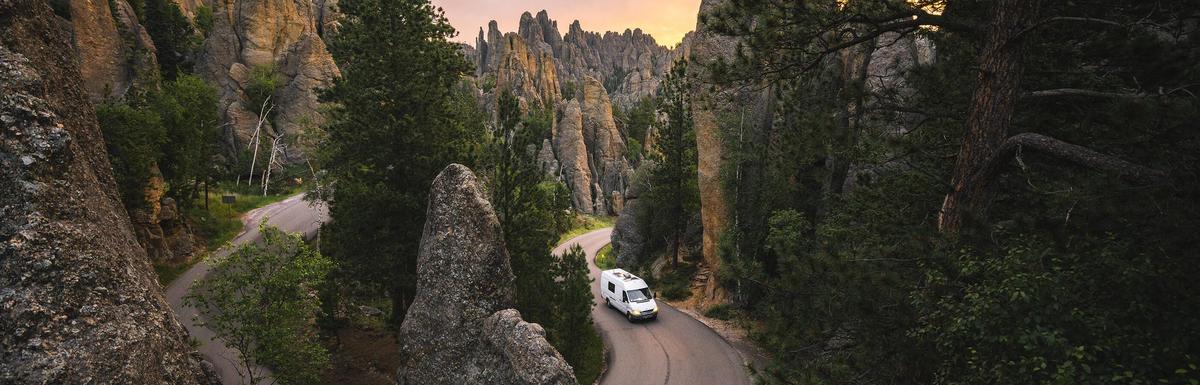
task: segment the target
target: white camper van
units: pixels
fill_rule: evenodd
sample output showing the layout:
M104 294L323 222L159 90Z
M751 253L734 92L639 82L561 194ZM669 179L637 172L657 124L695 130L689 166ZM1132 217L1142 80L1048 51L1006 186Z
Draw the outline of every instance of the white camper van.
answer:
M638 277L621 269L613 269L602 272L599 282L601 292L607 306L615 309L623 314L631 321L646 319L656 319L659 311L653 295L645 281Z

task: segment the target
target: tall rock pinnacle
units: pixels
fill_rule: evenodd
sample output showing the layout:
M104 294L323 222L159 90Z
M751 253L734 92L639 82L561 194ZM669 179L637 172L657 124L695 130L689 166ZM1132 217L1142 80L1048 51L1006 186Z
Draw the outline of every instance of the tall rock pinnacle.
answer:
M400 330L401 362L397 377L399 384L576 384L572 369L546 339L541 325L526 323L514 309L514 278L498 220L471 170L461 165L450 165L435 179L430 195L427 218L418 258L416 299L409 308Z

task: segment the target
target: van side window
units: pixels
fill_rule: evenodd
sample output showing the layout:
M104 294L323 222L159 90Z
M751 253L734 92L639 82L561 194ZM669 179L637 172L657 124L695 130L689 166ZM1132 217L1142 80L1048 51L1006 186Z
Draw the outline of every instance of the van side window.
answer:
M611 293L615 293L615 285L611 282L609 282L608 285L608 289Z
M628 296L626 292L622 292L622 299L624 302L628 302Z

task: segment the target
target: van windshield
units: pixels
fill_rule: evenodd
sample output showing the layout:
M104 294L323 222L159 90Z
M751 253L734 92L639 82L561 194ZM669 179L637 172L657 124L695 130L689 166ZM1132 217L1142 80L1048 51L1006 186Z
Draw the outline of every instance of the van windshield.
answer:
M648 288L644 288L637 290L630 290L626 292L629 301L634 302L645 302L650 300L650 292Z

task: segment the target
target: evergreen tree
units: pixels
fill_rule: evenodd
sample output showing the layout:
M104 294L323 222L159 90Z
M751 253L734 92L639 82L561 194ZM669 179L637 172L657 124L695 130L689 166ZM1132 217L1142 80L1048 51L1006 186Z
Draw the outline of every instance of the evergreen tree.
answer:
M145 191L150 181L152 170L158 163L162 156L163 146L166 142L166 133L160 117L152 111L136 108L122 104L105 104L97 107L96 114L102 131L119 192L125 207L129 209L140 208L146 205Z
M322 249L339 264L335 278L347 284L358 283L365 295L389 294L392 300L392 323L399 325L414 294L417 252L424 222L429 187L437 173L449 163L472 164L484 128L471 98L461 95L454 85L472 70L455 43L448 40L456 34L441 10L422 0L349 0L338 3L344 23L329 47L343 74L321 98L332 105L326 129L328 137L322 162L334 191L330 207L330 221L322 235Z
M777 355L763 380L782 383L1004 384L1055 383L1187 383L1197 381L1194 329L1196 293L1181 289L1198 271L1189 261L1198 240L1186 230L1196 228L1196 132L1185 127L1200 111L1193 95L1197 90L1197 28L1186 21L1200 12L1194 4L1127 1L923 1L775 2L735 0L704 22L744 42L737 58L710 67L716 82L768 90L770 107L759 122L724 116L725 181L735 220L720 248L729 268L721 277L740 306L759 321L761 342ZM866 69L914 36L936 56L899 74L908 90L890 89Z
M655 150L650 157L656 162L649 176L649 190L647 194L651 203L647 206L654 210L647 218L651 223L649 238L662 237L669 240L667 245L673 266L677 266L683 233L699 208L699 194L696 169L697 159L695 136L688 93L690 86L687 81L687 61L680 61L673 66L659 92L659 112L666 116L666 120L660 124L655 143Z
M557 329L555 346L572 367L581 368L588 359L587 353L600 344L594 328L591 313L594 300L591 290L591 280L584 250L577 244L561 257L554 267L562 294L556 297L559 317L555 329Z
M517 100L507 89L498 96L498 128L490 146L490 161L488 184L491 200L500 220L516 281L516 297L517 307L528 321L545 325L551 337L557 334L555 304L557 297L554 293L561 290L555 282L555 257L550 253L569 220L569 194L561 183L548 180L536 161L536 147L549 132L549 122L540 123L535 119L524 119Z
M132 4L139 19L154 43L160 68L164 79L173 80L181 73L192 73L192 53L199 44L195 30L188 19L182 12L177 4L170 0L139 0Z
M209 182L212 172L212 160L218 150L216 146L221 133L218 117L218 100L215 89L195 75L181 74L174 80L164 85L162 90L150 101L151 107L159 114L166 129L167 145L163 149L162 171L169 188L168 193L176 198L180 205L185 208L190 206L200 191L200 184Z

